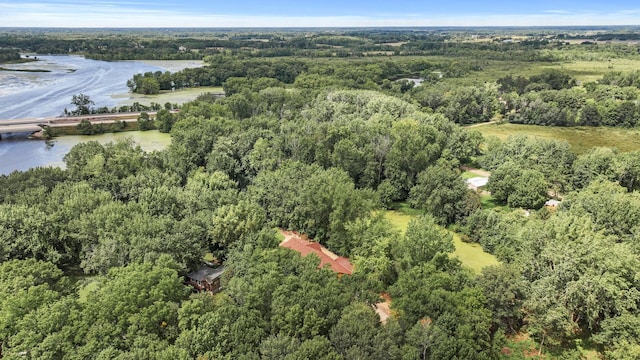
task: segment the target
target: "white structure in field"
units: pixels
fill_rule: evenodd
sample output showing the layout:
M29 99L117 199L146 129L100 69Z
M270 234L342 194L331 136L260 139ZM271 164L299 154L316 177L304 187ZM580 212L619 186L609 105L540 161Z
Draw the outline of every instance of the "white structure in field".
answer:
M489 178L483 177L475 177L473 178L468 179L464 182L466 183L468 188L472 190L477 192L481 190L480 188L481 188L487 185Z

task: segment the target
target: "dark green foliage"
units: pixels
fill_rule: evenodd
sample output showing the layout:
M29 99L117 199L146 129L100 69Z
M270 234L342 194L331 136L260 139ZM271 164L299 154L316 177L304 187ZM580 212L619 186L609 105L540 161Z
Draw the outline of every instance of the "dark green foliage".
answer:
M6 49L2 48L4 49L0 49L0 63L8 63L20 60L20 55L18 51L13 49Z
M0 46L21 43L51 52L86 51L89 56L113 59L123 57L206 58L208 66L176 72L138 74L127 83L133 91L145 93L203 85L224 86L226 99L202 96L173 113L173 104L132 105L124 110L159 111L155 120L142 113L140 129L156 127L172 134L172 144L166 151L146 153L130 142L102 145L92 141L75 147L65 158L66 170L40 169L0 177L0 344L3 356L40 358L261 359L494 359L503 357L504 333L529 333L546 354L547 346L571 346L581 339L598 343L609 358L635 358L638 353L638 270L640 206L638 154L599 148L576 159L566 143L519 137L500 143L491 139L480 158L481 134L455 125L505 119L516 122L549 125L638 126L636 73L607 75L601 82L578 87L566 73L549 72L527 77L515 75L486 85L474 77L497 60L552 61L558 49L578 47L541 39L516 43L458 41L452 32L385 30L343 30L330 34L250 34L230 32L214 37L184 35L154 40L132 36L104 36L104 48L50 35L0 36ZM563 199L560 209L523 212L502 208L478 210L477 198L467 191L456 168L473 160L491 172L490 189L494 197L512 207L538 208L551 194ZM354 263L354 274L338 276L329 269L318 269L319 258L278 247L277 226L303 232ZM201 266L204 254L226 264L222 293L189 295L181 276ZM474 274L455 259L452 231L462 229L464 240L478 243L505 263ZM380 208L402 199L430 214L413 220L403 236L385 218ZM391 296L392 315L383 325L371 306L381 301L381 293ZM78 97L82 112L104 112ZM454 61L404 55L457 56ZM100 126L83 123L86 133L100 133ZM395 54L387 58L367 57L377 50ZM420 87L405 79L420 76L426 81ZM575 358L579 350L567 349L562 356ZM612 45L605 51L622 52L623 45ZM456 223L448 230L437 225ZM588 56L604 56L604 49Z
M503 331L514 334L521 327L524 316L522 310L523 302L526 297L526 283L519 270L514 267L504 266L493 266L483 269L481 276L478 279L478 284L483 290L484 295L487 301L487 308L492 311L493 327L500 327Z
M502 92L516 92L520 94L538 89L546 89L557 90L570 88L576 85L576 81L568 75L556 70L551 70L541 74L532 76L528 79L521 76L514 77L511 75L498 79L497 82Z
M445 165L439 164L428 168L419 174L416 185L410 190L409 202L414 208L423 209L433 216L442 224L450 224L461 220L472 212L480 207L479 201L476 195L470 192L462 179L458 170L454 170Z
M507 162L493 171L487 187L497 201L506 203L511 207L521 207L531 209L538 209L542 207L548 198L547 191L549 187L543 174L536 170L523 169L518 165L512 162Z
M8 175L0 175L0 202L5 203L14 203L21 195L31 189L35 189L42 187L48 192L58 184L66 180L68 175L66 172L58 168L50 167L37 168L31 169L24 172L14 172Z
M154 123L153 118L152 120L147 112L143 112L138 116L137 120L138 128L142 131L150 130L154 128Z
M161 109L163 110L158 111L156 115L155 121L155 125L161 133L169 133L171 130L176 120L174 115L170 111L166 109Z
M337 169L322 170L320 167L293 162L287 162L275 171L268 171L260 173L248 191L251 198L265 208L268 219L276 225L304 232L314 238L327 243L335 251L342 254L348 254L353 249L347 241L345 226L350 222L368 214L372 209L372 200L373 196L371 192L355 189L353 183L347 174Z
M485 308L486 301L480 288L474 286L470 275L459 268L459 264L447 259L446 254L436 258L432 262L423 264L401 274L398 281L390 288L394 306L400 313L400 319L411 329L407 333L407 342L421 358L432 359L452 358L469 359L484 359L496 356L489 330L491 323L491 312Z
M95 134L95 130L93 125L89 120L83 119L76 127L76 128L81 135L91 135Z
M392 255L398 269L406 271L416 266L429 262L439 254L447 254L453 252L454 248L452 235L448 231L437 226L433 218L426 216L421 216L416 220L412 220L409 224L406 233L393 248Z
M71 104L76 106L76 110L71 113L74 115L84 115L88 114L92 112L92 110L90 106L95 104L88 95L80 93L81 94L73 95L71 100Z
M60 279L61 272L54 278L44 279L42 273L50 275L42 264L26 261L20 263L10 262L0 268L3 273L9 265L14 273L18 270L14 264L28 270L20 279L22 284L30 287L28 291L15 289L11 296L2 296L3 300L12 303L10 307L3 307L4 303L0 302L2 313L1 319L12 323L11 328L2 326L3 330L13 330L0 335L4 356L15 357L25 351L37 358L56 358L105 356L139 351L147 356L155 357L162 352L169 351L179 355L179 349L168 349L177 338L179 303L187 294L181 278L164 258L161 265L151 263L111 270L107 276L96 279L98 285L94 290L88 291L85 299L65 295L65 291L56 285L56 279ZM36 272L41 280L30 282ZM15 313L15 309L21 309L21 314ZM7 289L6 283L1 288Z

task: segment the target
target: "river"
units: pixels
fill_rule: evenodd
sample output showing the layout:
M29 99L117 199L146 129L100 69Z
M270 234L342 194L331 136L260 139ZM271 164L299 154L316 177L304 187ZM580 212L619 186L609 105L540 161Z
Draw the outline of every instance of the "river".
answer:
M111 107L117 105L118 101L112 96L129 93L125 82L137 73L161 71L166 69L139 62L124 61L120 62L111 62L92 60L79 56L38 56L39 61L26 63L3 65L7 68L14 69L48 70L50 72L26 72L0 71L0 119L10 119L55 116L63 114L65 108L74 109L70 102L73 95L83 93L89 96L95 103L96 107L106 106Z
M154 131L141 132L137 131L105 134L88 136L67 136L59 137L49 141L37 140L27 140L22 137L8 137L0 141L0 175L7 175L14 171L22 171L41 166L55 166L64 168L63 158L70 149L78 143L90 141L97 141L103 144L116 141L119 139L130 138L141 146L142 150L149 151L162 150L171 143L170 135Z
M0 119L35 118L61 115L65 108L74 109L70 102L71 98L74 94L85 93L95 102L95 107L112 107L121 103L128 92L126 81L135 74L151 71L165 71L164 67L132 61L111 62L92 60L79 56L38 56L38 61L26 63L1 65L6 68L13 69L49 70L46 72L32 72L0 71ZM23 170L40 166L63 166L63 156L77 143L92 140L104 142L112 141L120 137L130 137L140 143L144 150L157 150L167 145L170 140L168 135L155 132L128 132L87 137L81 136L64 136L48 142L27 139L23 136L4 136L0 143L0 174L7 174L16 170Z

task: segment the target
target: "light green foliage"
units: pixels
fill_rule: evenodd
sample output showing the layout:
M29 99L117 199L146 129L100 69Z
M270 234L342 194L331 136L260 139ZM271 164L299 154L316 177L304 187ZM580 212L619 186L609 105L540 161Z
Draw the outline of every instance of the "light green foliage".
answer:
M620 239L628 241L633 239L634 243L637 237L638 224L640 220L640 194L636 192L629 193L622 187L605 179L594 180L588 187L579 192L570 193L563 204L563 208L574 214L584 215L588 216L592 219L595 229L604 231L608 234L614 235Z
M447 254L453 252L454 248L452 236L447 230L440 228L431 216L421 216L416 219L411 221L408 226L403 238L394 244L392 252L395 261L400 270L406 271L416 266L430 261L438 254Z
M627 244L615 243L601 232L591 231L591 219L564 213L544 223L539 221L531 222L520 232L524 243L528 245L523 254L524 276L531 282L529 296L525 304L527 321L539 339L544 336L549 343L559 342L573 335L578 329L597 331L602 320L632 310L638 297L638 292L634 285L638 259Z
M445 93L442 98L443 103L439 109L433 109L440 112L452 121L458 124L467 124L485 122L490 121L497 112L498 108L498 95L497 86L488 84L483 87L459 87L454 90Z
M416 324L414 328L407 333L409 343L417 354L425 354L427 359L457 358L480 359L491 357L492 351L491 339L487 331L491 322L491 312L485 308L485 299L480 288L473 287L470 275L459 268L459 263L449 260L445 255L400 274L399 279L390 289L393 299L393 306L401 313L400 318L408 324Z
M210 237L213 239L214 243L224 247L228 247L235 243L242 244L246 236L256 233L265 226L266 218L264 209L255 204L246 201L242 201L235 205L230 205L222 206L215 210L213 217L213 226L210 232Z
M72 300L64 300L63 296L70 284L59 269L50 263L29 259L27 260L11 260L0 264L0 344L3 350L3 356L15 356L23 350L30 349L35 356L52 357L64 350L69 351L71 347L53 339L44 340L49 331L59 331L65 324L64 319L66 315L74 305Z
M576 188L583 188L598 177L602 177L611 180L615 180L614 165L614 160L617 155L617 151L613 148L593 148L592 150L578 157L573 165L573 183Z
M570 151L570 148L567 142L555 140L546 140L534 138L523 135L510 136L506 141L502 142L493 140L489 142L488 150L479 160L480 164L485 168L489 170L494 170L508 162L516 163L520 169L530 169L538 171L544 175L545 181L549 184L551 189L561 192L566 189L569 181L570 172L570 168L574 161L575 157ZM507 201L502 195L498 196L499 201Z

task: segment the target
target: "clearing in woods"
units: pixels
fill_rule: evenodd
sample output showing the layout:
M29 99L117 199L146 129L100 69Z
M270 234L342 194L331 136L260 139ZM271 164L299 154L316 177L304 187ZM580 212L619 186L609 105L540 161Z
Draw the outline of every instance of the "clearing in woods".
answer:
M458 258L465 267L469 268L479 274L483 268L488 266L500 264L495 256L485 252L479 244L475 244L463 242L458 234L452 232L455 250L452 255ZM398 210L390 210L385 212L385 218L404 234L408 226L409 222L417 216L418 212L410 209L406 211L402 208Z

